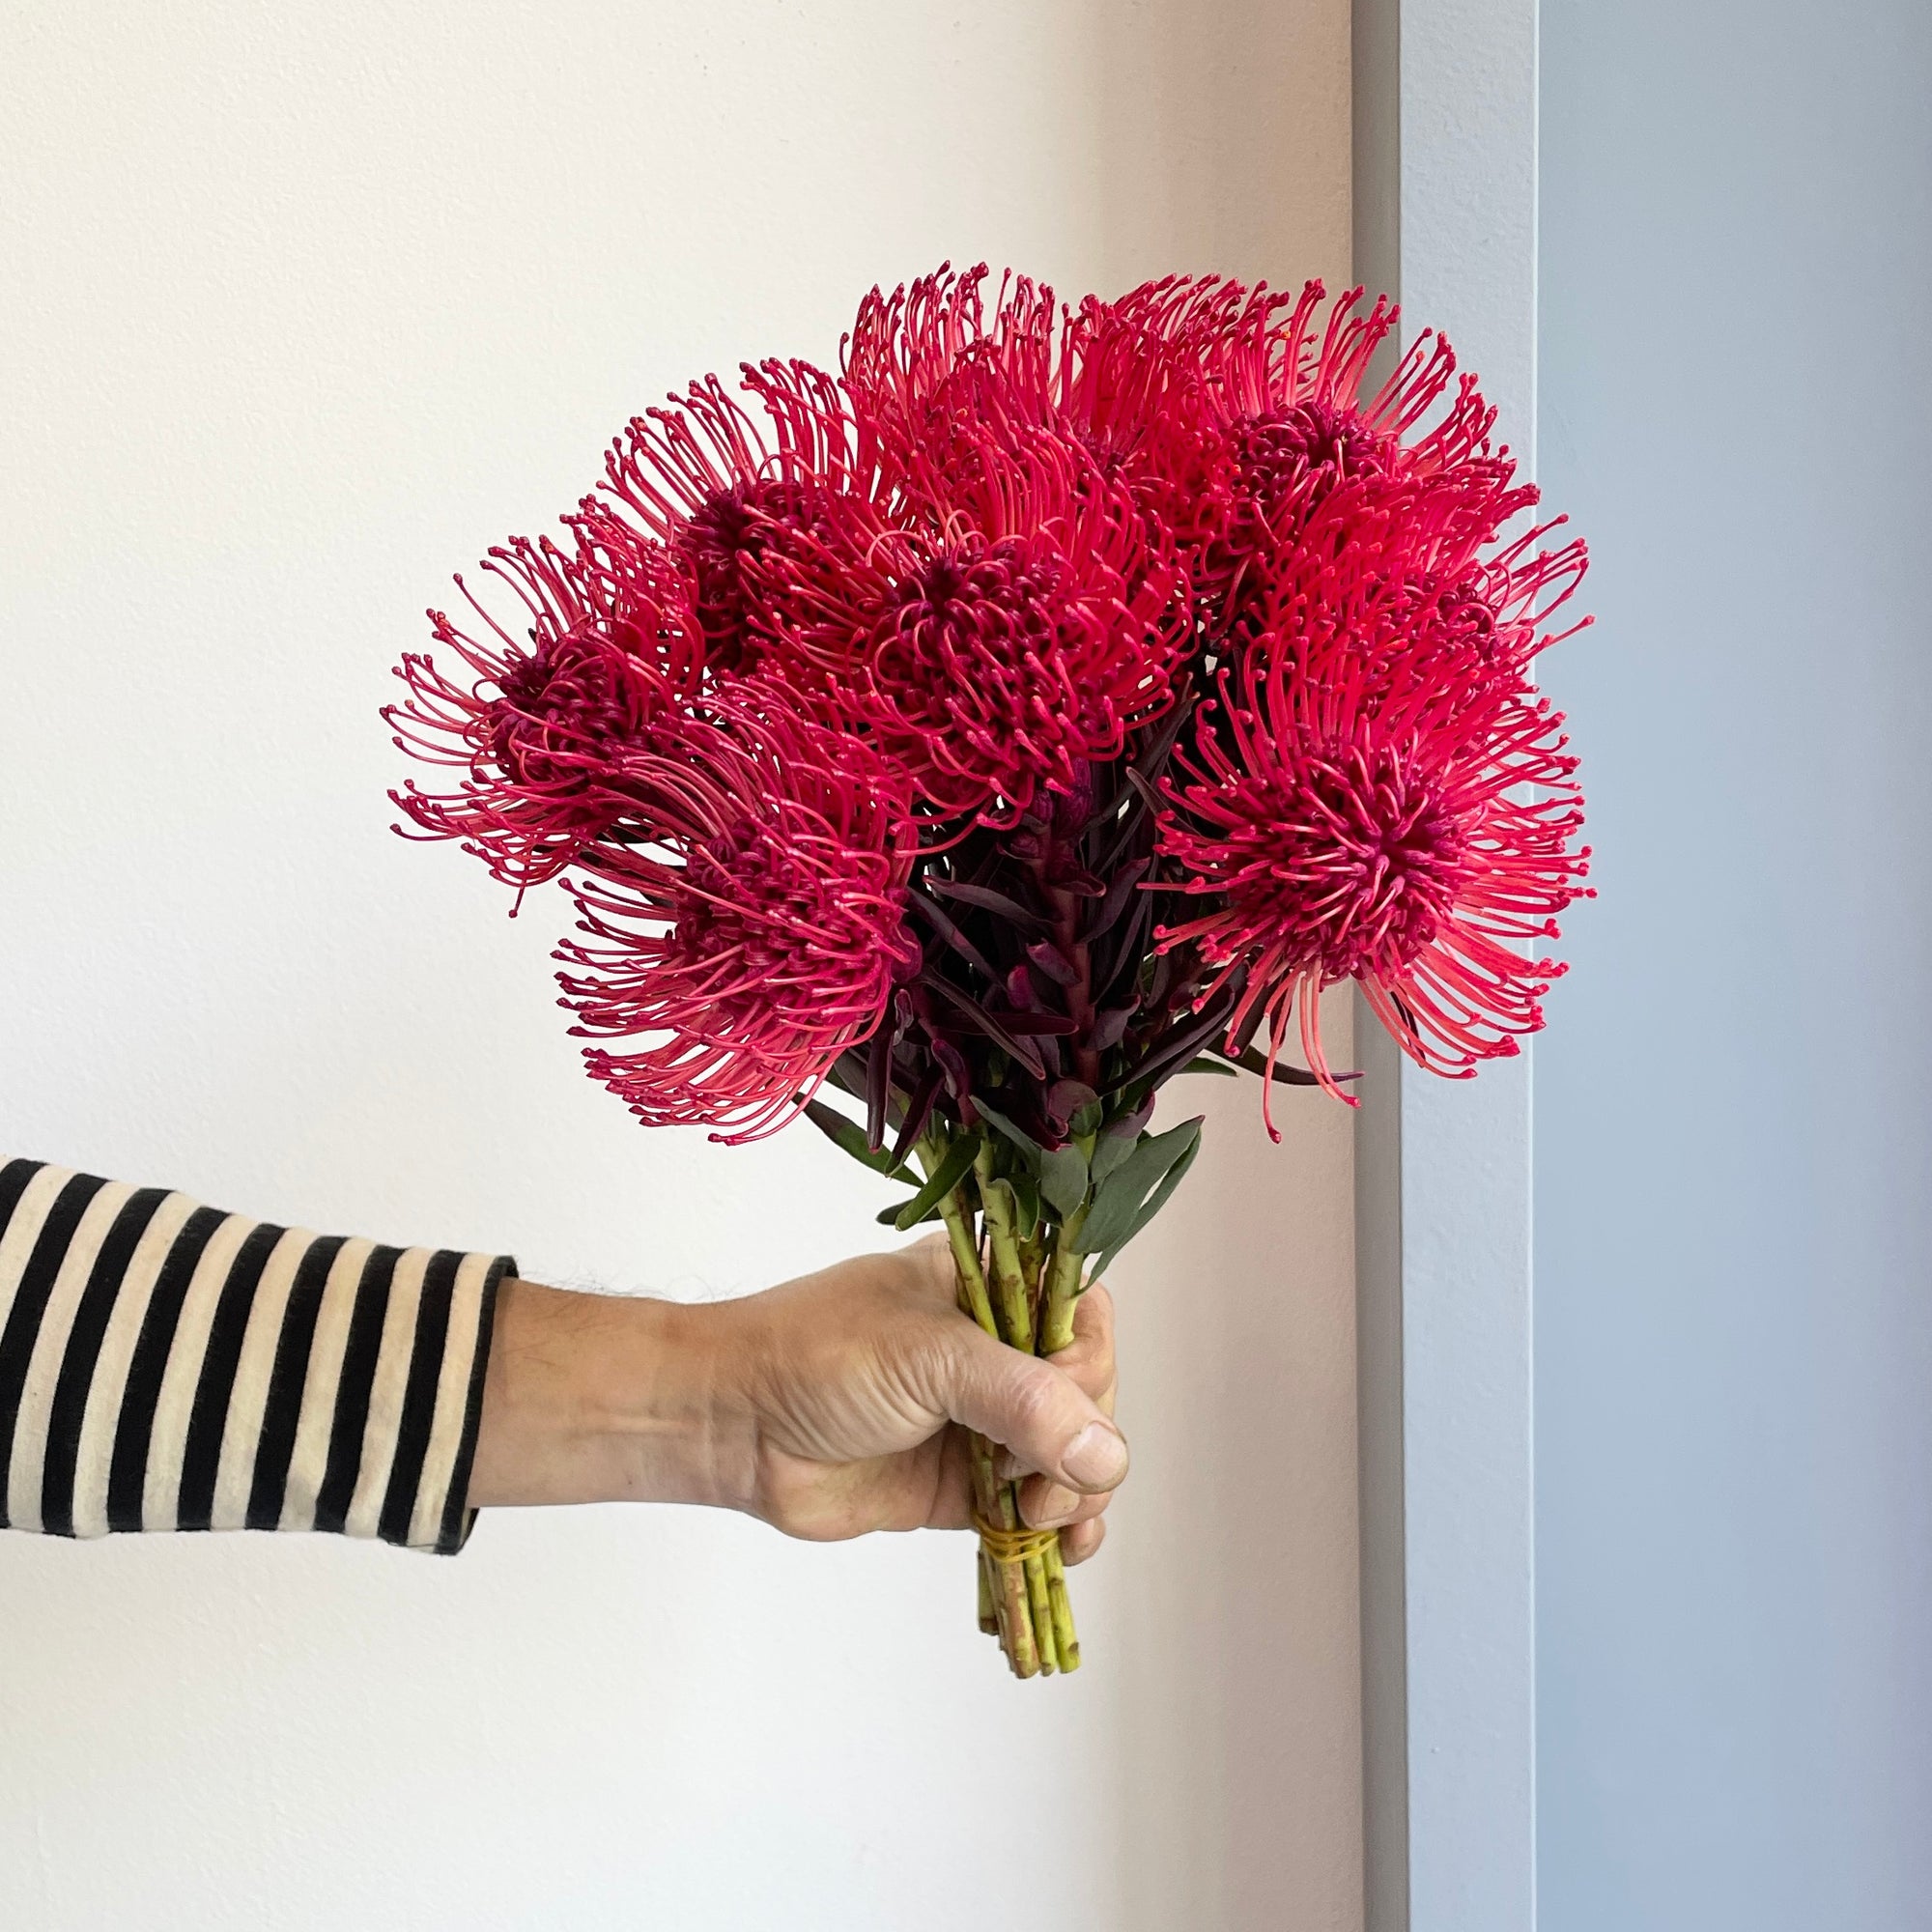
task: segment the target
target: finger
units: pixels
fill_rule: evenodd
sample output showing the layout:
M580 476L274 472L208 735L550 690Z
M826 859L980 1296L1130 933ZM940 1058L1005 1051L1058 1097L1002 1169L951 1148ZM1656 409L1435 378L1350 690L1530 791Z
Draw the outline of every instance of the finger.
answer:
M1073 1377L1080 1386L1111 1414L1116 1384L1115 1316L1113 1299L1104 1286L1097 1285L1082 1293L1075 1305L1073 1339L1066 1348L1051 1357L1055 1365Z
M921 1393L935 1408L1009 1448L1028 1469L1052 1476L1070 1489L1086 1494L1112 1491L1124 1476L1128 1458L1124 1439L1097 1403L1054 1363L1024 1354L992 1339L962 1317L934 1327L932 1339L938 1346L922 1351L912 1370L928 1383Z
M1112 1492L1083 1495L1042 1476L1033 1476L1021 1485L1018 1498L1022 1520L1030 1527L1065 1526L1102 1514L1112 1499Z
M1103 1518L1094 1518L1063 1530L1061 1539L1064 1563L1070 1567L1086 1561L1098 1549L1106 1536L1107 1526Z
M907 1264L906 1285L918 1299L944 1306L956 1304L958 1289L950 1241L944 1233L932 1233L899 1250L891 1259Z
M1116 1411L1117 1383L1114 1349L1114 1303L1104 1285L1086 1291L1076 1305L1074 1342L1049 1358L1055 1367L1070 1375L1077 1384L1111 1417ZM996 1474L1003 1480L1012 1480L1028 1473L1020 1459L1004 1450L996 1459Z
M934 1491L926 1519L926 1527L938 1529L963 1529L972 1525L974 1496L971 1449L965 1431L948 1428L943 1434Z

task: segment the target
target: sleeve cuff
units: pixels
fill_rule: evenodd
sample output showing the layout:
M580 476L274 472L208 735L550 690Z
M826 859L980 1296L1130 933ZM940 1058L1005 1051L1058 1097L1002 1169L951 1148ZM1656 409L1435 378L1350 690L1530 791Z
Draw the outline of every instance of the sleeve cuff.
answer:
M503 1280L517 1272L514 1257L500 1256L490 1259L482 1283L476 1325L464 1383L465 1393L448 1482L439 1509L433 1496L428 1499L439 1527L434 1543L428 1546L436 1554L458 1554L469 1541L479 1512L469 1504L468 1495L481 1416L498 1291Z
M512 1257L390 1246L291 1229L211 1208L160 1188L138 1189L33 1160L0 1163L0 1526L79 1538L123 1531L270 1530L336 1533L449 1554L463 1548L474 1521L468 1498L499 1285L516 1268Z

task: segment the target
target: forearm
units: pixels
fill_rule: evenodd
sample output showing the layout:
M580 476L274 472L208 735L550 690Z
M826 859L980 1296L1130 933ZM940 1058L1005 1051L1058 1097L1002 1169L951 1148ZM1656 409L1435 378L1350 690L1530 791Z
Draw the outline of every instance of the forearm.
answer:
M701 1306L558 1291L519 1279L508 1256L376 1245L226 1214L159 1189L136 1189L28 1161L0 1162L0 1526L83 1536L124 1530L256 1528L333 1531L446 1552L460 1548L478 1506L625 1500L701 1503L752 1512L793 1535L833 1539L883 1528L963 1527L970 1518L964 1428L1007 1445L1034 1477L1021 1506L1070 1524L1069 1561L1098 1543L1097 1514L1125 1467L1125 1446L1105 1415L1113 1378L1103 1295L1088 1295L1089 1389L1071 1378L1077 1348L1057 1367L999 1345L959 1313L944 1242L858 1258L762 1293Z
M628 1501L693 1502L743 1508L753 1492L756 1431L748 1406L734 1392L733 1318L728 1304L689 1306L646 1298L570 1293L513 1278L501 1287L469 1492L471 1506Z

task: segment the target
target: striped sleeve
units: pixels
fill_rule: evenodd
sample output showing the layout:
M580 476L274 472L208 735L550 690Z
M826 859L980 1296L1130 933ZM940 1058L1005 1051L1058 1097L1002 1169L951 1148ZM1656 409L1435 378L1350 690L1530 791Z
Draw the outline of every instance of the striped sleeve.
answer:
M76 1537L162 1529L323 1530L450 1554L464 1545L474 1518L467 1500L497 1287L516 1265L509 1257L391 1247L275 1226L200 1206L175 1192L114 1183L36 1161L0 1163L0 1527Z

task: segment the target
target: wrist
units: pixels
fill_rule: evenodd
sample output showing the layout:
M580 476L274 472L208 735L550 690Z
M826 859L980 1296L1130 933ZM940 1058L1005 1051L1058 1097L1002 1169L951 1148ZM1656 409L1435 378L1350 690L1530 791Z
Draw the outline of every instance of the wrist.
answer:
M576 1293L512 1280L499 1294L469 1498L476 1506L620 1500L692 1502L742 1508L753 1493L756 1433L751 1410L734 1387L727 1304L691 1306L647 1298Z

